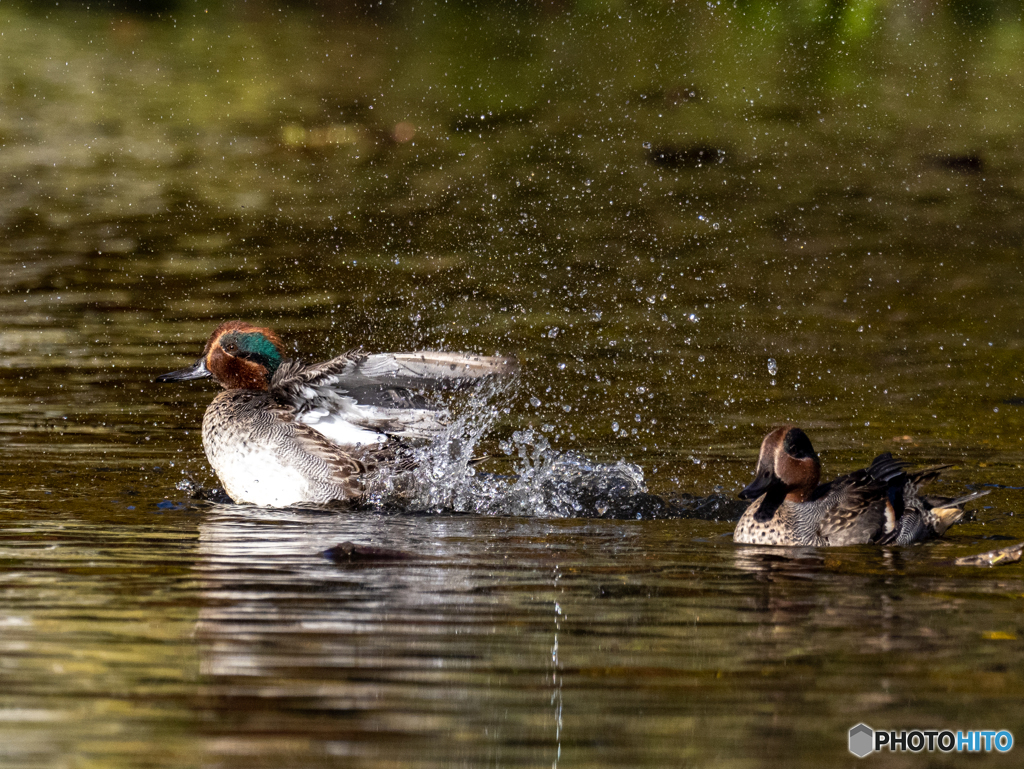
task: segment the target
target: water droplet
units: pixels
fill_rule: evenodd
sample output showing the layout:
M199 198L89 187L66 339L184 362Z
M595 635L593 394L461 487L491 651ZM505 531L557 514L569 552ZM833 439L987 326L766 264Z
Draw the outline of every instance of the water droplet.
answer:
M777 363L774 358L769 358L767 364L768 371L771 376L775 376L778 371Z

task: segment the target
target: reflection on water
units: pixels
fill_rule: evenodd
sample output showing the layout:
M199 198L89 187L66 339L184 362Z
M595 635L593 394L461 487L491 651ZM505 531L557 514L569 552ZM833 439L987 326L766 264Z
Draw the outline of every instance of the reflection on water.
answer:
M649 3L561 10L424 3L366 21L261 7L189 9L161 18L0 5L0 179L0 447L0 765L16 767L599 765L827 766L844 761L846 729L861 720L877 728L1024 729L1019 715L1022 565L967 569L954 559L1024 540L1017 514L1022 490L1021 315L1020 20L970 18L960 5L878 3L781 8ZM346 351L439 348L518 354L525 372L520 391L467 414L460 446L487 463L436 464L424 484L424 513L271 511L193 503L178 484L214 485L197 433L212 388L169 392L151 380L193 355L215 323L235 316L273 326L306 361ZM970 518L939 541L908 549L766 550L733 546L726 502L749 480L765 428L785 420L803 425L836 475L889 450L915 464L957 464L933 489L993 488ZM596 477L632 494L645 487L671 504L583 520L580 499L560 493ZM409 560L344 565L320 555L342 541L410 553ZM941 756L894 756L892 763L952 765Z
M62 756L114 766L205 764L242 767L347 757L357 765L664 765L678 760L744 762L752 755L811 767L842 759L846 730L856 722L957 728L983 720L1018 729L1019 639L1024 633L1017 597L1024 592L1019 573L954 569L950 558L967 548L943 543L902 550L783 551L734 547L719 524L683 520L632 522L267 511L228 506L162 516L146 526L115 521L86 527L69 519L6 525L2 541L6 573L0 725L7 765L52 765ZM405 551L411 559L367 566L338 566L321 553L341 540Z

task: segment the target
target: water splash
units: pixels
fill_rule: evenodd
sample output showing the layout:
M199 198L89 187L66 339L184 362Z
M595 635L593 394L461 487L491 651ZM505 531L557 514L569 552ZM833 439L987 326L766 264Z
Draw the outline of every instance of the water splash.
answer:
M548 439L532 430L514 432L511 441L501 447L517 456L515 479L496 496L497 508L491 512L516 515L548 517L573 517L603 515L617 503L639 494L646 494L643 472L638 466L620 460L614 464L600 463L574 452L561 452L553 450Z
M375 505L436 512L471 512L480 514L543 517L601 516L637 495L647 495L643 472L638 466L622 461L611 464L595 462L578 453L556 451L542 433L531 429L515 431L510 439L499 442L499 450L513 459L513 474L505 475L483 472L478 467L481 458L480 443L496 424L517 392L518 384L515 380L496 379L483 383L473 390L464 409L434 442L413 452L417 465L411 477L411 483L403 484L393 476L382 476L376 483L367 501Z

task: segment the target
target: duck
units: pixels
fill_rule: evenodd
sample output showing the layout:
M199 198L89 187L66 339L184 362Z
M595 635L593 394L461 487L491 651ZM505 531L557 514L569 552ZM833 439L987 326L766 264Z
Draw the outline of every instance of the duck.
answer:
M858 470L819 486L821 470L820 460L805 432L797 426L785 425L771 431L762 442L754 480L739 493L741 500L753 500L740 517L734 532L734 541L743 544L790 546L907 545L940 536L964 516L964 504L987 494L989 490L977 491L955 498L919 495L919 489L936 478L952 465L935 466L908 473L907 464L886 453L877 456L868 468Z
M158 376L155 382L166 383L212 378L223 388L206 409L202 424L202 442L207 457L228 496L236 503L263 507L318 506L362 500L373 482L388 474L407 480L416 463L412 448L437 438L446 426L448 413L427 401L424 392L438 387L455 388L489 377L516 374L516 358L433 351L367 354L356 349L322 363L309 364L287 357L280 337L271 329L235 319L220 324L211 334L200 357L193 365Z

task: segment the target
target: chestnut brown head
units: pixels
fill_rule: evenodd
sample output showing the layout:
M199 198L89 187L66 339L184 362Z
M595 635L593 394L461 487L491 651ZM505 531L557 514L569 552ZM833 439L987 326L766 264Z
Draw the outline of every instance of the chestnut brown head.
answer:
M796 502L806 501L817 486L820 479L820 462L809 439L802 430L793 426L787 425L775 429L766 436L762 443L755 478L739 495L743 499L755 499L769 492L784 495L785 501Z
M244 389L267 390L274 373L284 359L282 341L272 330L239 321L229 321L220 325L212 334L207 342L203 354L193 366L168 373L157 378L156 382L173 382L212 377L226 389Z

